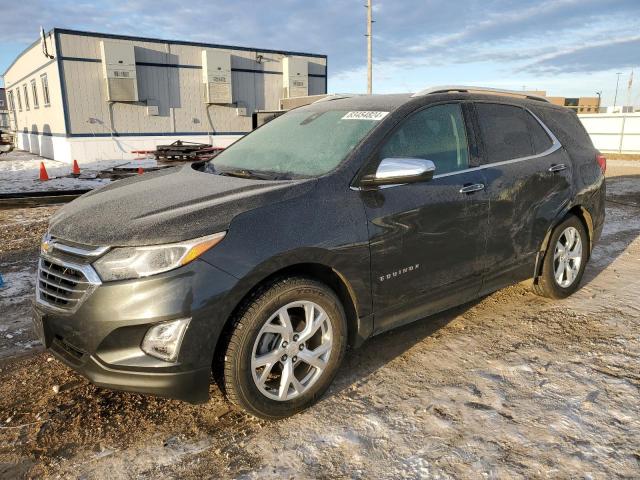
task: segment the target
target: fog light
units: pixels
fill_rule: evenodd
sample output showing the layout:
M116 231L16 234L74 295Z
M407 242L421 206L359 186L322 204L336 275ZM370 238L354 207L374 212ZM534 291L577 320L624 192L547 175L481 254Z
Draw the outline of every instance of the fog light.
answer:
M141 347L146 354L171 362L176 362L184 334L191 319L180 319L175 321L164 322L150 328L147 332L143 340Z

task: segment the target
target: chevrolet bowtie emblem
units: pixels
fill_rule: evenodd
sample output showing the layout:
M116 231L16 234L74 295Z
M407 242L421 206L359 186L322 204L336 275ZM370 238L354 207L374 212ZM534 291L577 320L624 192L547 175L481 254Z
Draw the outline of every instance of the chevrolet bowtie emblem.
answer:
M49 253L53 250L54 246L54 242L52 241L51 237L47 235L43 239L41 243L41 253L45 254Z

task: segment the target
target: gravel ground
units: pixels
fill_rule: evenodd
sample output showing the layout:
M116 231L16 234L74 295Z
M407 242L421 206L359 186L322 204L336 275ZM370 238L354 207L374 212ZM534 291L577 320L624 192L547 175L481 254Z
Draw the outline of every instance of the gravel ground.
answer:
M143 478L197 478L208 477L267 478L420 478L637 478L640 474L640 298L640 162L609 162L607 221L602 239L594 251L580 290L568 300L553 301L537 297L523 283L434 317L371 339L362 348L349 352L334 385L317 406L290 419L274 423L258 421L231 409L214 386L210 403L201 406L132 394L113 392L94 387L43 352L29 329L28 306L32 296L34 263L44 218L53 210L35 209L0 212L1 238L8 246L0 255L0 270L7 284L0 292L0 477Z

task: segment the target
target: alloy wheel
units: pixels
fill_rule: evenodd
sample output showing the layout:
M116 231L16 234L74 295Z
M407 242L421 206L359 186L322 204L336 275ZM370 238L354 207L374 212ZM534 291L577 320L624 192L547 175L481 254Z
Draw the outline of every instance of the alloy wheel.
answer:
M567 227L561 234L556 244L554 252L554 277L557 284L563 288L567 288L572 285L577 277L580 270L582 259L582 241L579 233L577 229L573 227Z
M333 332L329 317L319 305L310 301L296 301L281 307L263 325L254 343L251 360L252 376L255 384L261 393L272 400L285 401L298 397L310 389L322 375L328 363L333 344Z

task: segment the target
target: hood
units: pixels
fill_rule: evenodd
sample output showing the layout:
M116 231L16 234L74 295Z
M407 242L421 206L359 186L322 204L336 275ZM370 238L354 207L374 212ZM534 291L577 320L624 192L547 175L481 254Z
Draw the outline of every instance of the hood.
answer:
M195 171L189 164L181 167L162 170L118 181L82 196L62 208L50 220L49 233L55 237L84 245L99 246L135 246L171 243L213 234L227 229L235 216L263 205L287 200L309 191L315 183L314 179L278 181L270 181L223 176Z

